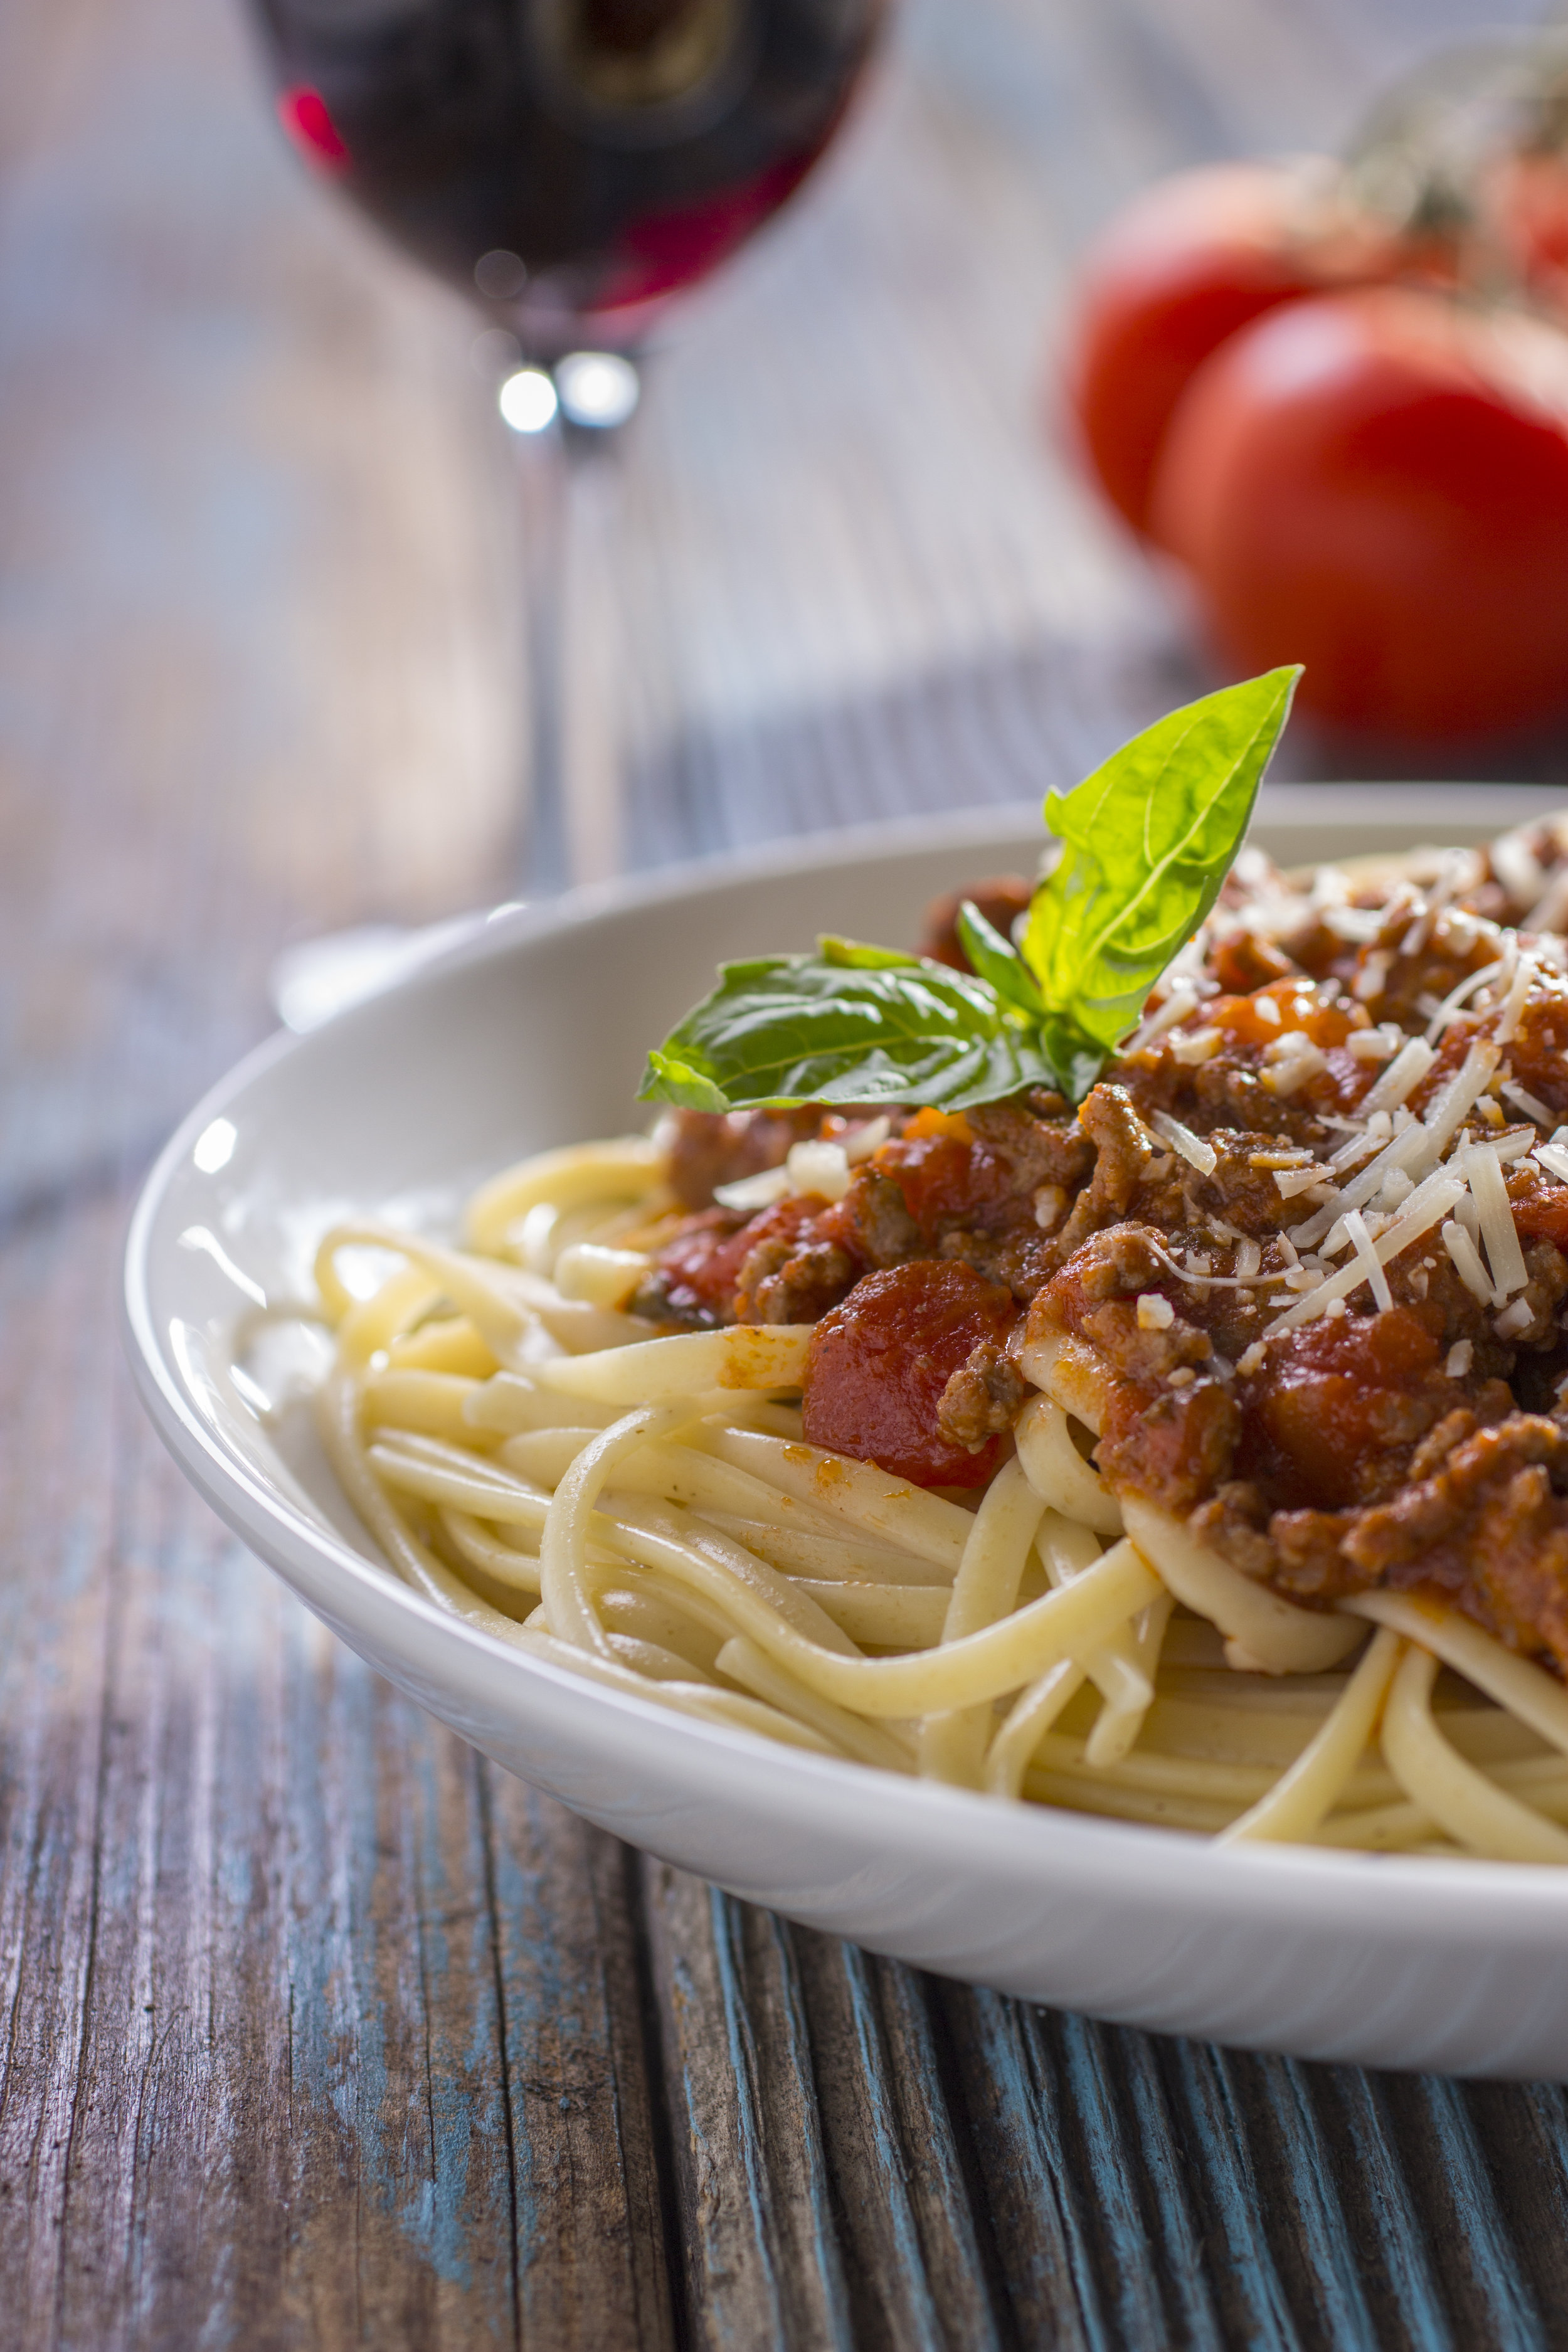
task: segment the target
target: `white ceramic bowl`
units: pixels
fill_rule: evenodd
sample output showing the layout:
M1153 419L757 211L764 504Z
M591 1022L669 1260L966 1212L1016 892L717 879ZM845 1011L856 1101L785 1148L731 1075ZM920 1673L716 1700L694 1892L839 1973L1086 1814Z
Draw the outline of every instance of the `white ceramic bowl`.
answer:
M685 1719L521 1656L420 1600L391 1572L333 1486L300 1400L264 1420L253 1405L290 1387L283 1341L255 1342L254 1299L300 1295L315 1239L348 1212L449 1227L473 1182L526 1150L626 1129L644 1047L705 988L720 957L805 945L819 928L900 943L915 937L922 902L958 881L1034 860L1041 836L1032 811L981 818L844 835L499 915L435 965L304 1038L279 1037L250 1056L193 1112L153 1171L129 1234L124 1297L130 1349L144 1401L177 1460L218 1512L353 1649L496 1761L619 1835L748 1898L921 1966L1117 2021L1319 2057L1469 2073L1568 2078L1568 1874L1545 1868L1292 1850L1222 1851L1187 1835L1014 1805L835 1762ZM1258 835L1287 862L1481 836L1543 803L1527 790L1287 788L1269 796Z

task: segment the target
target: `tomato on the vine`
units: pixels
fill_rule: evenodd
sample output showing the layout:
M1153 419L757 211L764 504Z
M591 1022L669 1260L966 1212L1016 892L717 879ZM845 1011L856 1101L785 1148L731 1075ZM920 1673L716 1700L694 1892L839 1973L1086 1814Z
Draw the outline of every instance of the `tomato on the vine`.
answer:
M1106 494L1137 531L1149 530L1152 484L1170 416L1194 371L1232 335L1268 310L1324 289L1387 272L1387 233L1346 220L1333 206L1329 165L1230 163L1183 173L1144 192L1114 218L1087 256L1079 278L1076 310L1068 326L1067 394L1083 445Z
M1190 568L1219 650L1246 670L1302 661L1301 704L1333 722L1435 737L1528 724L1568 707L1568 340L1538 320L1389 287L1295 302L1232 336L1193 377L1169 426L1154 487L1155 528L1162 541Z
M1480 216L1501 258L1531 299L1560 316L1568 316L1568 161L1560 152L1515 152L1496 158L1485 174L1479 195Z

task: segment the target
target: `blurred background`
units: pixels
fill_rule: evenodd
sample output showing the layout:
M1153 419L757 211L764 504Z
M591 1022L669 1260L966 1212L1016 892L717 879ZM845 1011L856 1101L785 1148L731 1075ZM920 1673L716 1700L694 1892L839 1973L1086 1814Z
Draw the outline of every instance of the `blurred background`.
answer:
M504 895L525 729L519 446L498 415L496 366L478 317L302 173L279 133L250 33L231 0L6 0L0 32L0 1042L7 1071L0 1222L139 1160L205 1083L270 1024L264 975L280 946L315 932L373 920L423 921ZM1381 85L1436 43L1538 10L1461 0L907 0L852 124L795 205L673 316L617 461L615 557L578 583L580 641L613 688L626 813L600 861L646 866L847 821L1029 797L1070 782L1138 725L1208 682L1184 617L1067 456L1048 393L1075 257L1118 204L1161 173L1225 156L1336 145ZM1568 751L1545 739L1465 750L1454 772L1561 776ZM1351 755L1297 730L1287 772L1412 772L1398 743Z

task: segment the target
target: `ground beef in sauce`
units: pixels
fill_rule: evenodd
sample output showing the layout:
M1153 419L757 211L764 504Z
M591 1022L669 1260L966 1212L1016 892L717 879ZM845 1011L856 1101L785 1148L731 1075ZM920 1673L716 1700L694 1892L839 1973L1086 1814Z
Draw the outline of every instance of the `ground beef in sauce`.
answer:
M904 1114L837 1201L792 1198L750 1218L710 1206L713 1184L782 1161L792 1141L829 1130L816 1114L681 1119L678 1190L692 1209L634 1302L668 1329L732 1320L816 1322L805 1397L808 1436L926 1484L979 1484L991 1475L1028 1384L1022 1366L1070 1339L1096 1367L1106 1403L1097 1460L1110 1484L1180 1515L1244 1572L1310 1606L1380 1583L1444 1595L1513 1647L1568 1669L1568 1165L1531 1156L1568 1111L1568 958L1556 938L1527 940L1533 965L1508 999L1517 950L1495 926L1526 914L1516 883L1534 871L1568 921L1568 858L1544 828L1497 865L1482 853L1444 870L1435 889L1382 883L1292 895L1261 860L1226 884L1202 959L1188 956L1192 1005L1160 1035L1112 1060L1079 1111L1039 1093L962 1114ZM1333 1196L1405 1129L1433 1111L1477 1041L1496 1041L1497 1066L1464 1119L1472 1141L1496 1140L1526 1279L1496 1295L1479 1260L1427 1225L1385 1267L1393 1305L1381 1311L1363 1285L1330 1313L1264 1339L1269 1322L1352 1262ZM1405 1043L1432 1028L1436 1058L1363 1142L1363 1107ZM1387 1229L1426 1169L1361 1201L1369 1233ZM933 910L933 947L962 964L948 902ZM1022 885L983 906L1000 929ZM1484 1242L1471 1195L1452 1216ZM1468 981L1455 1020L1442 1007Z

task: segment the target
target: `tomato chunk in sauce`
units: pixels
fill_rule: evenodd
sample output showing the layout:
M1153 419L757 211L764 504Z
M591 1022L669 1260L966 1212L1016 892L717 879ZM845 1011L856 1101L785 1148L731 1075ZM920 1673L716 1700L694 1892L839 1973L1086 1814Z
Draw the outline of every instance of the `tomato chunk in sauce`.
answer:
M945 1385L978 1344L1004 1342L1018 1314L1010 1291L960 1262L920 1260L868 1276L816 1325L804 1383L804 1430L809 1442L876 1465L919 1486L977 1486L988 1481L1000 1463L1005 1441L991 1437L973 1453L947 1440L938 1427L938 1412Z
M690 1217L684 1231L662 1251L662 1263L668 1279L670 1306L678 1312L700 1315L717 1322L732 1317L737 1286L745 1259L758 1244L773 1238L795 1238L825 1205L816 1195L785 1201L741 1223L732 1213L716 1209Z
M1244 1434L1237 1465L1242 1475L1260 1479L1275 1507L1340 1508L1370 1499L1363 1488L1369 1464L1419 1437L1437 1415L1428 1395L1450 1402L1449 1385L1439 1369L1441 1351L1435 1313L1397 1306L1378 1315L1311 1323L1289 1335L1270 1368L1270 1378L1244 1391Z

